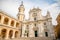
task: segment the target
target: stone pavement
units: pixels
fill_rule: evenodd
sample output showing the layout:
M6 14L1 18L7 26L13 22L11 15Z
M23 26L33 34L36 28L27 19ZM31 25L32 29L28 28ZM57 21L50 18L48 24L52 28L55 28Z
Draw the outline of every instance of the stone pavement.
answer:
M10 39L0 39L1 40L53 40L51 38L45 37L30 37L26 38L24 37L20 37L22 38L18 38Z

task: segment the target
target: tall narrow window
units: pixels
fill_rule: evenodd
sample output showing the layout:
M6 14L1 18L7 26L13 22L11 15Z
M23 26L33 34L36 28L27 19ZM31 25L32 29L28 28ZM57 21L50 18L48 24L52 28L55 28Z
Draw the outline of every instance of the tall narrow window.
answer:
M36 30L35 33L35 37L38 37L38 34Z
M36 20L36 17L33 19Z
M19 27L19 23L16 23L16 27Z
M4 24L8 24L9 19L8 18L4 18Z
M28 38L28 34L27 32L27 36Z
M48 37L48 32L45 32L45 36Z
M11 26L14 26L14 21L11 21Z
M34 24L35 26L37 25L35 24Z
M1 14L0 16L0 22L1 20Z
M26 28L27 30L27 38L29 35L29 26L28 24Z
M26 29L29 30L29 25L27 25Z

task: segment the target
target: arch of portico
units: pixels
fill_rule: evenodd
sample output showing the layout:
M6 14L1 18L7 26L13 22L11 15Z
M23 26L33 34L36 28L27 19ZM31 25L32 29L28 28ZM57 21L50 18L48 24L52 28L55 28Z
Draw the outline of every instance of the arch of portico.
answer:
M13 30L10 30L9 33L9 38L12 38L13 34Z
M5 28L1 28L3 29L0 29L1 33L1 36L0 37L4 39L10 39L8 38L12 39L10 38L15 38L19 37L19 32L15 30L10 30L9 28L9 30Z
M20 27L19 29L20 25L20 22L19 21L15 19L10 17L10 16L7 15L2 12L0 14L0 24L1 22L0 29L0 37L5 38L3 39L15 38L19 37L20 35L20 29L19 31Z
M15 34L15 38L19 37L18 36L18 31L16 31Z
M1 37L4 38L6 37L6 34L7 30L6 29L2 29L1 32Z

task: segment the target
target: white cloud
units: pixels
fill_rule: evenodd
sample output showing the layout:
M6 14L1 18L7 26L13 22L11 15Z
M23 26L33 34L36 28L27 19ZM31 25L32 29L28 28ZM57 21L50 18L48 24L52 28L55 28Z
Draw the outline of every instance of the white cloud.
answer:
M59 10L57 6L59 6L58 3L55 3L51 5L46 9L50 11L52 18L52 23L54 24L58 24L56 22L56 18L60 11L60 8Z
M46 15L47 10L49 10L53 19L53 24L56 24L56 21L55 20L57 16L60 11L59 7L60 9L59 5L60 1L59 0L55 0L58 2L51 5L45 2L44 2L40 4L41 3L36 3L24 0L23 0L24 2L25 9L25 13L26 17L24 18L28 18L29 16L28 17L29 13L28 15L30 9L34 7L34 6L37 7L41 8L42 10L42 14ZM20 4L21 1L19 0L4 0L6 1L2 0L4 1L0 0L1 1L3 2L0 2L0 9L1 9L6 12L15 17L18 17L16 16L18 12L18 8Z

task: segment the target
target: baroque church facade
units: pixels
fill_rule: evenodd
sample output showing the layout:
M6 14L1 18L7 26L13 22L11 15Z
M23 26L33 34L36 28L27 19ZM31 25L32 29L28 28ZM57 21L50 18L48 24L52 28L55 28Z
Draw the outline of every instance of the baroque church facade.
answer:
M22 35L20 36L25 37L54 37L54 33L53 29L54 31L52 23L52 16L51 18L50 13L51 12L47 11L47 15L46 16L42 16L41 11L42 10L38 8L34 8L29 11L29 19L27 20L24 19L25 15L24 14L25 9L23 3L24 2L22 2L19 8L18 19L23 22L22 27Z
M47 37L54 38L55 37L54 32L53 26L52 23L52 16L51 18L50 13L51 12L47 11L47 15L46 16L42 16L41 12L42 10L38 8L34 8L29 11L29 19L27 20L25 20L25 16L24 13L25 9L22 1L21 4L19 8L18 9L19 11L17 15L18 19L16 19L5 14L4 15L5 12L0 11L0 35L2 38L6 38L6 39L10 38L14 38L18 37L16 38L23 37Z

